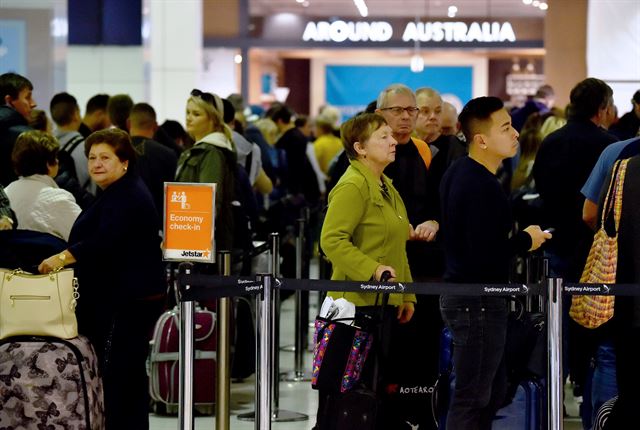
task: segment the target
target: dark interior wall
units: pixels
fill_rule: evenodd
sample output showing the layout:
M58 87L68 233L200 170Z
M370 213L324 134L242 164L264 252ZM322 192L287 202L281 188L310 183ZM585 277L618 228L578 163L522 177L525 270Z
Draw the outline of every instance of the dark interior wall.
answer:
M497 59L489 59L489 70L488 95L498 97L505 101L510 99L510 97L506 91L506 78L508 74L512 73L513 59L509 58L501 58ZM543 60L537 58L532 60L534 65L534 74L544 74ZM523 71L529 61L529 58L520 58L519 63Z
M68 14L69 30L68 41L69 45L107 45L138 46L142 44L141 28L142 24L142 1L120 0L69 0Z
M285 104L293 108L296 113L309 115L310 103L310 59L284 59L283 61L283 70L284 78L281 85L290 88L290 92Z

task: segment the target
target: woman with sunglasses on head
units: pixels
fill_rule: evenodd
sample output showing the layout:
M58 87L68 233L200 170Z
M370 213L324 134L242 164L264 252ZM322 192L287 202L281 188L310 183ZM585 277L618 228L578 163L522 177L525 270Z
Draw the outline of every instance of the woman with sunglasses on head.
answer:
M232 250L233 223L231 204L234 198L235 172L237 159L235 147L232 142L231 130L223 123L223 103L219 96L194 89L187 102L186 111L186 131L194 139L195 143L189 150L183 152L179 160L176 176L176 180L181 182L216 183L216 225L223 228L216 228L215 235L216 249Z

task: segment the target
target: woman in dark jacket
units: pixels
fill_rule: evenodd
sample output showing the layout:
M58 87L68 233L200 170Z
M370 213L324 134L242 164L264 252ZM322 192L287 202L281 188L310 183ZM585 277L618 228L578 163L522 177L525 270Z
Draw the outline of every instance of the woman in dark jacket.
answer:
M74 263L80 291L77 312L79 332L89 338L98 354L104 385L107 429L148 429L148 384L145 365L150 331L161 312L164 301L164 285L159 233L160 223L151 195L139 176L131 170L136 155L127 132L116 129L97 131L88 137L85 144L90 176L102 191L95 203L81 213L71 231L68 249L43 261L38 270L45 273Z

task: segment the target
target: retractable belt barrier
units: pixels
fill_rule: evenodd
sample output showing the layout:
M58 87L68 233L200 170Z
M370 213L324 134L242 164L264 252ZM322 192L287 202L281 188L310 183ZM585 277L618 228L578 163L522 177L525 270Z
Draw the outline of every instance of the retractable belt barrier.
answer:
M381 283L374 281L359 282L347 281L311 280L280 278L274 278L276 288L288 290L350 292L375 293L392 293L432 295L492 296L529 295L546 295L546 289L541 285L509 284L487 284L417 283L389 282ZM191 288L181 291L181 301L198 301L249 294L258 294L262 292L262 282L252 277L223 276L195 274L180 274L178 278L179 285L187 285ZM586 294L581 292L575 294Z
M549 358L547 379L548 399L548 427L557 430L563 429L562 404L562 301L564 295L597 295L640 296L640 284L587 284L571 283L564 286L561 278L549 278L538 284L493 284L483 283L473 284L380 282L370 281L362 282L275 278L270 274L257 275L257 278L181 273L178 278L181 304L188 304L195 301L243 295L261 295L262 299L260 313L262 315L259 339L263 342L272 341L273 335L269 315L273 288L291 290L384 293L397 293L427 295L494 296L541 296L547 299L547 321ZM271 428L271 424L268 381L275 381L270 375L272 363L270 354L264 353L259 356L258 370L262 377L259 397L261 401L256 401L255 421L256 429L264 430ZM193 342L187 341L185 350L181 352L181 360L189 362L188 357L193 355ZM180 408L193 408L193 397L185 393L185 399L180 399ZM185 336L193 336L193 330L184 329ZM183 377L193 379L193 374L185 371ZM188 426L183 430L192 430Z

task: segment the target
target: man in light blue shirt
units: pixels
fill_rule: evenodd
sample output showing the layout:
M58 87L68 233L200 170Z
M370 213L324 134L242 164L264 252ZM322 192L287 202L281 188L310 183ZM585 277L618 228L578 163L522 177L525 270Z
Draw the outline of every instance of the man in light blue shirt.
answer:
M595 230L598 217L598 203L602 187L607 175L616 161L620 159L625 159L640 154L640 137L635 137L630 139L610 144L601 154L589 177L580 192L585 198L582 217L585 223Z

